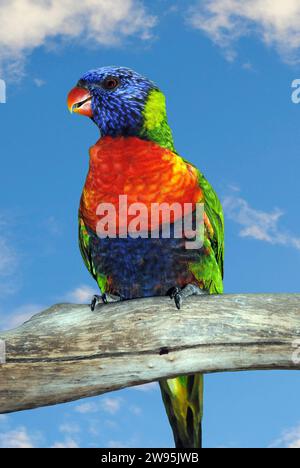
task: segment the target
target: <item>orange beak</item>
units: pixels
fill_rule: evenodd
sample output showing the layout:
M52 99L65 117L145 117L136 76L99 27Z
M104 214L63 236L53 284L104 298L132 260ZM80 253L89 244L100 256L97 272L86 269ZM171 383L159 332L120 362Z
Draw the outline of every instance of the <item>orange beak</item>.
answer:
M87 116L91 118L93 117L93 114L91 104L92 97L88 90L78 87L74 87L70 92L68 96L68 100L67 100L69 111L72 113L76 113Z

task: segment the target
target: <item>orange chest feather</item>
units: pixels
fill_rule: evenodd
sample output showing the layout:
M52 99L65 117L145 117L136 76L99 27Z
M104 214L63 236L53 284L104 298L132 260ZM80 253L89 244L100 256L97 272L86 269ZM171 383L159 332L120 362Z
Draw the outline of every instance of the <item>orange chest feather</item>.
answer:
M82 196L80 208L81 215L87 225L95 231L96 225L99 219L96 213L99 205L105 203L113 204L118 211L119 195L127 195L128 205L138 202L146 205L149 212L153 203L180 203L183 207L185 203L194 204L201 201L203 196L198 180L197 169L185 162L178 155L151 142L132 137L115 139L107 137L102 139L90 149L90 166Z

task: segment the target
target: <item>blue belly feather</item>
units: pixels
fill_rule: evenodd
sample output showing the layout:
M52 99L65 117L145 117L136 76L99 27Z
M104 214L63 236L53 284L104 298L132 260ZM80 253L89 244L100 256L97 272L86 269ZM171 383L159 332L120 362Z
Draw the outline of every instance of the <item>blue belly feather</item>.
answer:
M140 238L136 239L129 237L122 239L118 238L114 239L109 238L101 239L92 231L88 228L88 233L90 237L90 249L92 262L98 274L105 275L109 280L109 293L119 295L125 299L166 295L169 289L175 286L182 286L196 281L189 269L189 263L200 262L201 250L187 250L185 246L185 239L177 239L173 238L165 239Z

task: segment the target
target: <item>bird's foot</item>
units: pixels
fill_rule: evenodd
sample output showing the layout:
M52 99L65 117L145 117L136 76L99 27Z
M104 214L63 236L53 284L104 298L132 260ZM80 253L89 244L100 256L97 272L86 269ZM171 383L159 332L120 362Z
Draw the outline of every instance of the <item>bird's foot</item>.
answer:
M105 293L101 295L94 295L91 302L91 311L93 312L98 304L101 303L105 304L117 302L119 302L123 299L119 296L113 295Z
M209 294L206 290L204 290L193 284L188 284L188 285L181 289L182 288L176 287L172 288L168 293L170 299L174 300L176 306L178 310L180 310L184 299L195 295L200 296L204 295Z

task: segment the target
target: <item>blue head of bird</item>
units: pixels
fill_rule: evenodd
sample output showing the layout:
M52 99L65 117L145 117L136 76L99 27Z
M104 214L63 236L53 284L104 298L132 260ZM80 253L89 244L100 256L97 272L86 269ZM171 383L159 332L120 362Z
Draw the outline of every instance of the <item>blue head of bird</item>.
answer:
M146 109L150 96L156 94L156 96L161 95L159 99L164 113L165 109L164 97L157 87L153 82L129 68L121 67L104 67L88 71L82 76L73 90L69 93L68 100L68 104L70 111L90 117L96 124L100 130L102 136L130 136L139 135L145 123L146 115Z

